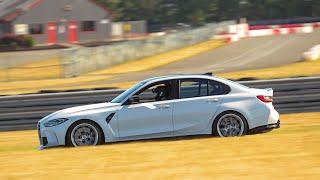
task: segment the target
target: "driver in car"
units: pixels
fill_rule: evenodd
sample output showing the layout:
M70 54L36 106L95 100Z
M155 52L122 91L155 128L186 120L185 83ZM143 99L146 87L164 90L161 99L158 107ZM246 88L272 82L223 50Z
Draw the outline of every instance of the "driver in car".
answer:
M168 85L163 85L159 86L153 89L152 92L156 94L155 99L155 101L160 101L169 100L170 90L170 86Z

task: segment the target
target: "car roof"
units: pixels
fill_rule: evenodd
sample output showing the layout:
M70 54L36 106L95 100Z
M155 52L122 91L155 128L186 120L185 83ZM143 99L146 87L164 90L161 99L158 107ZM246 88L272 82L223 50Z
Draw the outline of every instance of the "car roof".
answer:
M155 77L147 79L143 81L140 82L144 84L149 84L161 81L178 79L191 78L195 78L212 80L220 82L225 84L231 87L232 90L233 88L233 91L237 89L238 90L242 89L243 90L249 88L245 86L236 82L226 79L215 76L203 74L175 74L177 75L172 75Z
M154 82L168 80L178 79L191 78L208 79L213 79L211 80L219 79L220 79L220 78L213 76L209 75L195 74L176 74L174 75L162 76L150 78L143 81L141 82L145 83L150 82Z

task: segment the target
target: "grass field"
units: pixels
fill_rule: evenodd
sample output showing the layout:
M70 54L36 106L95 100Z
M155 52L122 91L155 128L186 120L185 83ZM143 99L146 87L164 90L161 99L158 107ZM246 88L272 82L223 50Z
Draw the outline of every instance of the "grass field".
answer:
M59 57L55 57L57 58L45 59L47 60L38 61L17 66L9 68L10 69L0 69L0 81L15 81L32 80L60 78L62 77L62 70Z
M76 179L157 179L268 179L320 179L320 113L305 113L301 114L281 115L282 127L269 133L246 136L239 138L226 138L196 137L117 143L95 147L73 148L58 148L41 151L37 150L38 142L37 131L29 131L5 132L0 133L0 179L65 179L69 178Z
M156 68L172 63L179 61L181 61L185 59L207 51L209 51L220 47L226 45L226 42L223 40L209 40L204 42L193 45L178 49L166 52L148 57L132 61L127 62L113 67L104 69L105 70L101 70L94 72L88 74L92 75L115 74L127 73L131 73L135 72L144 71Z
M112 67L76 77L72 78L61 78L63 71L59 65L60 61L59 58L54 58L42 61L25 64L18 67L12 68L8 71L0 68L0 95L12 95L19 94L36 93L42 90L56 90L61 91L83 89L108 88L127 88L136 83L135 81L108 84L106 81L111 80L116 77L117 74L126 73L134 73L140 71L144 71L159 67L171 63L183 60L187 58L225 45L224 41L211 40L202 43L156 55L129 62ZM289 77L310 76L320 75L320 60L316 61L312 61L302 62L276 67L242 71L216 74L217 76L237 80L237 79L251 77L259 79L285 78Z
M73 78L59 79L50 79L38 80L20 81L4 82L0 82L0 95L9 95L29 93L35 93L41 90L70 90L83 89L106 88L118 88L125 89L130 87L137 82L134 81L108 84L100 83L113 78L113 75L109 74L108 71L102 71L100 75L99 73L94 74L86 75ZM308 62L301 62L293 64L278 67L244 71L225 73L217 74L217 76L232 79L236 79L248 77L252 77L260 79L285 78L289 77L310 76L315 76L320 75L320 60L316 61Z
M11 95L18 94L35 93L41 90L71 90L80 89L99 88L102 86L96 85L91 85L98 81L103 82L115 74L142 71L143 71L159 67L171 63L183 60L186 58L220 47L226 44L226 42L222 40L209 40L204 42L186 47L170 51L144 58L139 59L94 72L73 78L62 78L63 69L60 65L60 59L56 58L29 63L8 69L0 69L0 95ZM107 84L107 87L119 87L121 88L131 86L132 82L126 82L119 84Z

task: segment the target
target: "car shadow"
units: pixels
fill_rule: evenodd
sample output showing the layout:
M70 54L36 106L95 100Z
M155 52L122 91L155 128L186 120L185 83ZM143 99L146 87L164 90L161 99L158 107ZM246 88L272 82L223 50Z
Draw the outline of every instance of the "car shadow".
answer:
M202 139L217 138L221 138L221 137L210 135L188 135L186 136L181 136L158 138L147 139L129 140L113 142L110 142L99 145L100 146L106 146L124 144L145 143L158 142L168 142L173 141L171 142L178 141L185 141L197 139ZM247 136L262 134L272 131L273 130L264 130L266 131L255 132L251 132L246 135ZM60 147L55 147L45 148L48 149L52 149L69 148L73 148L75 147L58 146Z
M105 143L108 145L125 144L135 143L144 142L142 143L153 142L176 141L182 141L189 140L200 139L217 138L219 138L211 135L190 135L186 136L182 136L158 138L147 139L129 140L115 142Z
M125 144L141 142L155 142L172 141L182 141L198 139L218 138L222 138L217 136L216 136L208 134L209 135L193 135L181 136L158 138L146 139L130 140L114 142L106 143L108 145ZM268 130L259 131L255 131L247 132L249 133L245 136L250 136L260 134L264 134L269 132L273 130L274 129L266 129Z

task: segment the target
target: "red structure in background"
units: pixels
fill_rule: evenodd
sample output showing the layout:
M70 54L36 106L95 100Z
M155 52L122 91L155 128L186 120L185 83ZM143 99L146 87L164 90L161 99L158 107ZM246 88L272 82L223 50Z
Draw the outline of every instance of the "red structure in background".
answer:
M72 43L77 43L78 41L78 26L76 21L70 21L68 26L69 42Z
M49 22L47 25L47 30L48 40L48 44L56 44L57 42L57 26L55 22Z

